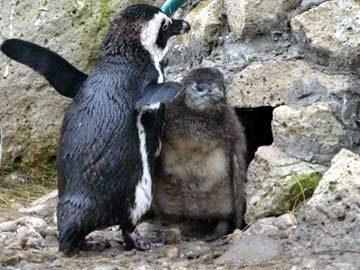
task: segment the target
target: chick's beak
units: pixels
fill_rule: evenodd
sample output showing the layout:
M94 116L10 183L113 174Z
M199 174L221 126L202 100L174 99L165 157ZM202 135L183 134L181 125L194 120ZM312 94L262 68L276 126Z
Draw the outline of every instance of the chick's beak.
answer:
M216 102L221 102L225 100L225 96L223 92L217 87L212 89L211 94L212 100L214 100Z

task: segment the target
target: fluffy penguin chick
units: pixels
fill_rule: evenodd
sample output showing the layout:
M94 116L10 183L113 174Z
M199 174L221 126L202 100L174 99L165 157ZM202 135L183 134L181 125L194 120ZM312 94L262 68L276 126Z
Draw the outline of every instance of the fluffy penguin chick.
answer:
M242 227L245 207L244 191L246 170L245 158L246 154L246 143L243 128L237 118L233 109L226 104L224 81L223 76L218 70L211 68L200 68L192 71L183 79L183 83L186 87L184 93L172 103L168 105L166 112L166 126L160 158L160 164L154 184L154 208L162 221L180 223L185 220L200 221L218 224L205 239L213 240L227 233L231 226ZM185 230L181 233L185 236L190 233ZM205 231L202 226L198 231Z

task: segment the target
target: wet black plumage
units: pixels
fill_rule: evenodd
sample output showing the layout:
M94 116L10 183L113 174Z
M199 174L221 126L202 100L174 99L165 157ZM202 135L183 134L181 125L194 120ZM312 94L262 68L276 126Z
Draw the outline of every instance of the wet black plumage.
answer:
M141 176L142 166L139 148L139 140L136 125L136 112L133 108L136 101L141 95L147 83L156 82L158 75L149 58L147 64L139 65L123 60L118 56L100 60L96 67L79 91L64 118L58 158L59 186L58 224L59 231L60 249L66 250L75 244L73 242L84 237L90 232L98 228L119 224L126 230L133 231L133 224L129 223L129 206L134 200L135 187ZM138 76L146 77L144 80L138 80ZM149 153L149 157L154 156L154 153ZM122 91L127 88L131 91ZM129 73L135 75L129 77ZM81 228L77 225L81 223Z
M93 230L119 224L127 241L135 227L136 219L130 218L132 209L136 206L135 199L135 191L144 171L143 161L140 150L139 123L143 126L146 138L146 150L150 173L153 173L155 154L158 149L164 122L164 102L174 99L181 91L182 85L173 83L158 83L160 75L150 51L143 46L141 38L143 27L159 13L160 9L147 5L136 5L126 8L114 21L102 46L97 64L88 77L71 66L68 62L49 50L30 43L9 40L1 49L10 57L31 67L46 77L59 93L74 98L64 117L57 160L59 199L57 211L59 236L59 250L68 253L79 247L85 236ZM181 20L172 20L171 25L164 30L163 25L167 20L163 20L159 26L160 31L154 42L158 49L164 49L164 45L169 37L184 33L190 29L189 24ZM66 72L78 78L71 81L72 90L67 83L61 84L61 79L66 78ZM152 105L159 102L159 105L149 109L141 109L145 105ZM161 95L161 91L170 89L172 94ZM41 55L42 50L42 58L33 57L31 51ZM61 70L59 80L53 70Z
M68 251L72 249L90 232L96 229L119 224L125 234L133 231L136 224L131 218L131 209L135 208L135 191L144 171L140 149L139 131L137 126L138 114L142 114L141 123L145 128L147 156L150 172L153 172L155 153L159 145L163 123L164 113L164 105L157 109L144 112L135 109L136 102L144 96L149 85L157 85L159 74L148 51L143 48L140 39L141 26L138 21L147 20L160 11L156 8L147 6L143 11L140 5L126 9L114 23L103 45L100 58L94 70L77 93L64 118L58 160L59 183L58 226L59 231L60 251Z

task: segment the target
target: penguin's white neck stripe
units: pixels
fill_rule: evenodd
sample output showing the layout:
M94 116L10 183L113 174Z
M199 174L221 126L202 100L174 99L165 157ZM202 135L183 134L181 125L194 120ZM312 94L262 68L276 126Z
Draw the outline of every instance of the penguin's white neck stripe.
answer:
M160 12L153 16L153 20L150 20L146 26L144 26L141 32L141 43L144 48L148 51L151 56L154 63L155 67L159 74L158 83L164 82L164 78L163 74L161 70L161 66L160 64L166 54L168 50L168 45L164 48L160 48L156 43L159 33L161 26L161 24L164 19L168 21L171 18Z
M155 62L154 60L155 64L154 62L155 67L157 70L159 74L158 80L157 83L162 83L164 82L164 78L161 68L160 62Z

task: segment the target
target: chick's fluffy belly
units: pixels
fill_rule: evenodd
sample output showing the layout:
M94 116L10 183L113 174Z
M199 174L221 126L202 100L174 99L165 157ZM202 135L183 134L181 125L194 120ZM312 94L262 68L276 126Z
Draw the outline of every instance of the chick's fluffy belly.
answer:
M229 161L223 147L220 147L216 142L212 142L205 146L201 147L192 144L188 141L183 140L170 144L165 144L163 150L164 155L163 166L165 169L165 175L169 173L172 177L164 177L156 188L160 189L155 193L155 205L161 205L161 210L164 214L174 216L186 216L195 218L228 217L232 212L232 203L231 184L229 181ZM224 197L229 199L224 201Z

